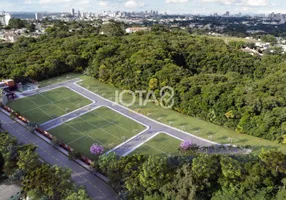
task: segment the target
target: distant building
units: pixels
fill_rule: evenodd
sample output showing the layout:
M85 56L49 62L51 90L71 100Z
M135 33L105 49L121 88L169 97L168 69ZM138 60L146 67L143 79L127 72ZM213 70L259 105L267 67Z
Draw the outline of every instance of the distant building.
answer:
M13 32L8 32L4 34L4 38L3 38L5 41L13 43L16 42L19 37L19 35Z
M286 45L281 45L283 44L279 45L279 48L280 46L285 53L286 51Z
M147 27L130 27L132 28L127 28L126 31L126 33L134 33L140 31L151 31L151 28Z
M43 19L43 14L41 13L35 13L35 19L39 21Z
M9 20L11 19L11 15L8 13L3 12L1 13L0 14L0 21L1 25L6 26L10 25L9 24Z
M73 17L75 17L75 11L74 7L71 11L72 18Z

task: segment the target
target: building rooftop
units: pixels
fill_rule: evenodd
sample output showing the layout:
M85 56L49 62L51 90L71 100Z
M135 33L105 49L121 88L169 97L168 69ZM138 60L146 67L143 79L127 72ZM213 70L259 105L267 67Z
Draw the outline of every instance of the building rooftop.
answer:
M0 184L0 199L3 200L18 200L21 195L21 187L17 184L12 184L6 181L5 182Z

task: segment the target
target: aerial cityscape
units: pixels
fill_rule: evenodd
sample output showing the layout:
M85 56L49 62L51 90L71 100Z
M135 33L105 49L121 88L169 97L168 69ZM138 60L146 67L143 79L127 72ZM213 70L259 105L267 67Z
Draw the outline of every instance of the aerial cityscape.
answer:
M281 0L161 0L157 1L145 0L56 0L0 0L0 171L0 200L90 200L94 199L169 200L286 200L286 2Z

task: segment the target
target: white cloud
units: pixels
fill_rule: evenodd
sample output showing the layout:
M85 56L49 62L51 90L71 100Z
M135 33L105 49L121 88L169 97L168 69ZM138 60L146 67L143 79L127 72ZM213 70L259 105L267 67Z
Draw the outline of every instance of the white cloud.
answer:
M246 0L246 5L251 6L266 6L270 4L270 1L268 0Z
M186 3L189 1L187 0L166 0L166 3L170 4L174 3L172 4L181 3Z
M99 6L104 7L105 7L109 4L105 1L99 1L98 5L99 3Z
M52 4L67 3L71 1L72 0L40 0L39 3L42 4Z
M201 0L201 2L210 3L217 3L226 5L230 5L247 6L254 6L252 7L266 6L270 4L270 0Z
M32 4L32 0L25 0L24 3L25 4Z
M145 5L143 4L145 3L134 0L127 0L129 1L125 2L125 7L128 8L135 8L142 7Z

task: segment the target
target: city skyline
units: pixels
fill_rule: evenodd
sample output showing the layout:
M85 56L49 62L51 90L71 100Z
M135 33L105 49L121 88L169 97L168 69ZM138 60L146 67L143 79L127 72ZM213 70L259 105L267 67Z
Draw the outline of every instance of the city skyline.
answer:
M161 13L180 14L185 14L189 13L196 14L208 14L217 13L221 14L228 11L232 14L241 12L242 13L256 14L276 12L286 13L286 2L282 0L159 0L155 2L150 0L98 0L94 1L90 0L22 0L16 0L12 3L8 0L0 0L1 4L1 9L9 12L13 11L46 12L70 12L72 8L88 12L93 12L114 11L118 10L123 11L134 11L157 10Z

